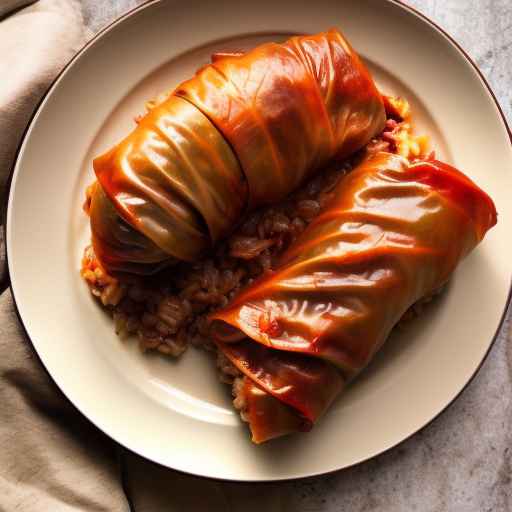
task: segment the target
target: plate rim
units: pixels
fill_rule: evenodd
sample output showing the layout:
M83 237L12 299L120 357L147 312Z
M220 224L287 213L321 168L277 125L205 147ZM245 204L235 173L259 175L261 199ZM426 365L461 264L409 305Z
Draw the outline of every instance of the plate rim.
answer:
M136 450L121 443L101 428L93 421L69 398L64 390L57 383L45 365L28 332L19 309L12 283L13 279L9 263L9 242L8 231L12 197L12 185L15 171L28 133L42 109L43 104L60 80L84 54L87 50L116 26L141 11L167 0L145 0L144 2L128 10L102 28L87 41L69 60L51 82L35 106L18 143L5 185L5 204L1 206L4 220L3 233L5 244L5 274L2 280L5 285L4 291L9 287L13 300L14 310L29 344L31 350L36 356L42 368L58 392L73 409L113 442L117 448L137 455L157 465L179 473L209 480L259 484L295 481L341 472L361 465L398 447L428 427L453 405L473 381L486 361L505 322L512 299L512 274L509 278L508 292L496 330L482 359L460 391L433 417L397 443L387 447L367 458L355 462L344 467L311 473L305 476L295 476L256 480L250 479L225 478L216 476L207 476L169 466L153 460ZM478 75L482 84L492 98L508 136L510 145L512 148L512 131L500 103L486 78L474 60L458 42L444 29L425 14L401 0L385 0L386 3L397 6L415 16L439 33L453 46ZM123 466L120 472L123 491L129 500L125 487Z

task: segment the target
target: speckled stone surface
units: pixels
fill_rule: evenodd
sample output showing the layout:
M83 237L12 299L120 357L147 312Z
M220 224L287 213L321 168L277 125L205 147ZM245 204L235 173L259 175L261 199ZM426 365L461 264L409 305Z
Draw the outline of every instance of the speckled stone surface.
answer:
M232 503L231 510L272 510L304 512L409 512L413 511L488 512L512 512L512 348L508 336L507 321L496 343L480 372L456 402L440 417L424 430L393 450L357 467L328 476L299 482L269 486L231 488L228 492L239 505ZM512 122L512 0L408 0L408 4L430 17L454 37L477 63L496 94L508 120ZM136 0L82 0L88 26L95 31L127 9L142 2ZM181 510L161 496L155 499L155 507L134 499L137 511ZM169 481L173 475L166 470L158 470L159 479ZM150 479L156 493L165 487ZM243 496L250 496L249 505L240 507Z

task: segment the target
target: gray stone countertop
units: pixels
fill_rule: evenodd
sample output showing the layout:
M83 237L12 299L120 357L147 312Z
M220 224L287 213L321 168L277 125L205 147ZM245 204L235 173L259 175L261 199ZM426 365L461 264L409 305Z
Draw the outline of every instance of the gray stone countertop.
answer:
M512 348L508 338L507 321L494 347L479 373L455 403L428 427L395 449L357 467L323 477L276 486L258 487L258 492L248 487L239 490L249 495L278 493L282 497L280 509L284 511L309 512L409 512L413 511L490 512L512 512ZM510 124L512 117L512 0L407 0L408 4L430 17L456 39L478 65L492 87ZM82 0L85 18L90 28L95 31L128 9L143 2L139 0ZM161 504L154 510L167 510L164 501L155 500ZM160 470L163 480L167 470Z

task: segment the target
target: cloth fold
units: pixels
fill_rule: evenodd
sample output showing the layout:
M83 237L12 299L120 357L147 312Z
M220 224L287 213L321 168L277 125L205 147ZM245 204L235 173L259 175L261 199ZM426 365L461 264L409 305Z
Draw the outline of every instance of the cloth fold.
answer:
M0 54L2 58L0 64L2 80L0 91L0 137L1 197L5 197L5 187L7 176L22 134L36 106L51 82L62 68L85 43L91 35L84 25L80 5L73 0L40 0L39 2L19 11L2 21L0 27ZM19 1L10 5L19 5Z
M38 0L4 0L0 5L0 19L9 15L14 14L16 10L26 7L31 4L36 2Z
M114 443L91 424L65 399L44 371L26 338L14 311L11 293L7 290L0 297L0 401L1 405L0 420L0 510L13 511L100 511L125 512L129 509L121 484Z
M0 511L85 511L126 512L129 507L121 485L115 444L83 417L62 395L44 371L24 333L16 315L10 290L3 290L0 301ZM36 106L51 82L66 63L87 40L90 34L84 25L80 5L73 0L42 0L17 12L0 22L0 77L0 193L5 206L6 183L21 136ZM1 4L0 17L29 2L11 1ZM2 235L1 282L6 285L4 249Z

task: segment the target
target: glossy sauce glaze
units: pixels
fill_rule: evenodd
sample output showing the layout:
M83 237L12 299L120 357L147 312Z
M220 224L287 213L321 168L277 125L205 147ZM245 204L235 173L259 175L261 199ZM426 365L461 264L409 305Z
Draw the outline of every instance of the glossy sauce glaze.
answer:
M228 235L249 209L281 200L329 161L347 156L362 147L384 127L385 115L383 101L365 66L337 30L312 36L295 37L282 44L265 44L243 55L218 54L191 79L178 86L164 101L154 107L139 123L132 133L108 152L94 160L94 168L102 193L97 187L92 193L105 196L91 201L96 203L91 220L94 248L108 272L125 271L145 274L157 271L163 262L196 260L219 239ZM120 227L113 211L132 229L125 229L121 251L113 251L108 238L115 239ZM145 260L142 249L146 244L152 249ZM140 235L152 242L140 244ZM159 261L155 262L157 252L152 245L160 249Z
M378 153L362 163L339 183L328 206L281 257L272 271L241 292L229 306L211 315L214 331L220 350L251 380L267 392L313 422L321 415L343 387L339 383L351 379L365 367L407 309L421 298L431 295L447 281L459 262L480 242L485 234L496 222L496 211L492 200L468 178L452 167L434 160L410 164L405 158L388 153ZM282 434L273 417L267 419L274 427L265 426L264 435L253 425L253 439L258 443L274 429L272 437ZM322 392L312 397L303 384L306 375L313 382L320 382L319 372L324 372ZM259 357L250 344L266 346L269 352L287 355ZM294 372L290 372L289 354L303 355L294 361ZM293 392L293 399L283 395L282 390L287 384ZM335 368L340 376L340 382L330 376ZM316 408L311 406L311 400L317 400ZM266 361L271 359L273 363L269 369ZM320 370L318 360L325 364Z

